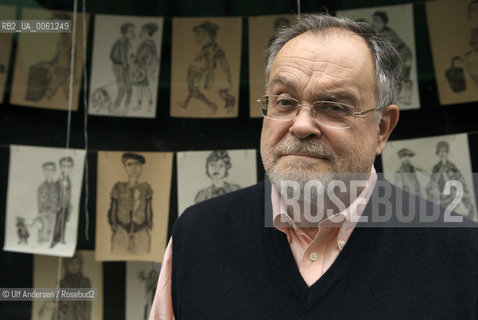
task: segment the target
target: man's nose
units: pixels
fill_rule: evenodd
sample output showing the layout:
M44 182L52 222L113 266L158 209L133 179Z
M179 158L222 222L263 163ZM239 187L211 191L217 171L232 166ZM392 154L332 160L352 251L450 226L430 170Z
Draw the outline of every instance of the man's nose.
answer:
M320 136L321 134L317 121L315 120L313 112L311 107L307 106L302 106L295 117L292 121L292 125L288 130L299 139L304 139L312 135Z

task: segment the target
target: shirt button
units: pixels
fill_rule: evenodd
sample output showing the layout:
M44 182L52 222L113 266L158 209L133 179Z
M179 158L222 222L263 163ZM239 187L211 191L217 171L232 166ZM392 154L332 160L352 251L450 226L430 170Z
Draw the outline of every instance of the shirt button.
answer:
M318 260L318 256L317 253L313 252L309 255L310 260L315 262L316 261Z
M338 243L339 248L342 249L343 249L346 243L346 241L344 240L339 240Z

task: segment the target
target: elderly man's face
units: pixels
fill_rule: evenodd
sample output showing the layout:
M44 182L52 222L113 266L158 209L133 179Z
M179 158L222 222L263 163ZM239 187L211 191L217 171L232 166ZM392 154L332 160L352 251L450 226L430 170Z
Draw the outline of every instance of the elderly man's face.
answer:
M375 156L381 153L390 132L384 133L376 122L374 111L356 118L350 128L341 130L322 126L314 120L311 108L303 107L294 120L282 122L264 118L261 140L261 153L264 166L272 181L293 180L301 183L314 178L314 174L327 174L319 178L325 183L333 179L334 174L366 172L370 172ZM297 99L303 104L310 104L319 100L331 100L346 103L355 107L357 111L365 110L376 106L375 89L375 69L372 56L364 40L357 35L342 30L337 34L315 35L309 31L289 41L279 52L273 62L269 79L268 94L291 96Z

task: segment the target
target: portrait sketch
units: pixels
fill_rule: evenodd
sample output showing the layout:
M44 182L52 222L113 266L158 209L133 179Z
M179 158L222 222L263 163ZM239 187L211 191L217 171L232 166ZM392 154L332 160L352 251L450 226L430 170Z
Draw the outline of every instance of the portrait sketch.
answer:
M444 0L425 3L435 74L441 105L478 101L478 2L473 0Z
M38 255L34 255L33 288L87 288L96 289L96 299L91 301L86 300L70 301L60 300L60 301L34 300L32 308L32 320L98 320L103 319L103 283L102 264L94 260L94 255L93 251L80 250L75 252L72 258L57 258ZM59 282L57 282L58 273L60 275Z
M148 320L155 292L157 287L157 283L161 267L161 263L128 261L126 265L126 320Z
M238 110L241 40L241 18L173 18L172 53L171 108L171 116L175 117L196 118L216 118L237 117Z
M377 32L390 41L398 52L401 59L399 67L399 73L400 89L397 104L401 110L420 108L417 73L414 29L413 8L412 4L388 6L370 8L346 10L341 10L337 11L337 15L347 17L357 21L359 20L369 23L373 28Z
M407 191L418 195L425 199L435 202L447 208L455 198L456 192L454 188L449 195L445 190L445 184L451 180L457 180L463 187L463 197L454 211L478 222L478 214L476 208L475 189L474 189L467 135L463 134L393 141L389 141L382 157L383 166L386 178L397 186Z
M257 16L248 18L249 40L249 83L250 105L250 117L257 118L262 116L260 105L256 100L265 94L265 77L264 72L266 61L265 52L275 33L282 27L295 23L296 19L295 15L271 15L269 16Z
M256 150L252 149L244 150L223 150L179 152L177 154L178 199L178 214L182 214L185 209L193 204L253 185L257 182L256 155Z
M10 149L10 158L9 179L7 201L7 217L4 250L9 251L64 256L71 256L76 248L80 195L82 190L85 150L20 146L12 145Z
M157 17L148 17L105 15L96 15L92 65L89 95L89 114L107 116L152 118L156 117L156 111L163 26L163 18Z
M172 169L172 153L132 152L98 152L98 161L97 217L96 234L96 260L120 260L161 261L166 244L169 213L169 199Z
M88 15L77 14L75 39L72 39L73 33L19 33L10 101L16 105L64 110L68 110L70 90L70 77L71 61L74 57L73 84L71 95L71 110L78 110L79 93L83 71L84 59L83 36L83 19L88 24ZM64 11L53 11L42 9L22 8L22 20L73 20L73 13ZM75 54L71 53L73 41L75 41Z
M3 103L4 99L5 92L9 66L12 45L13 33L0 33L0 48L3 48L0 51L0 103ZM12 20L16 19L16 7L0 5L0 20Z

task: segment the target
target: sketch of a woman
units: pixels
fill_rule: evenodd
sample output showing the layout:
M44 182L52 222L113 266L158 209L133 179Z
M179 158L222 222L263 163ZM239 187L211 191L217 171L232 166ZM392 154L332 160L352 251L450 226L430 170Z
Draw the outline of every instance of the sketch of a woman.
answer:
M401 61L399 66L400 72L399 74L400 86L399 102L407 105L411 104L411 97L413 84L410 78L410 72L413 62L411 50L395 31L388 26L388 16L386 12L382 11L376 11L373 15L373 21L372 26L375 31L391 42L400 55Z
M225 108L229 110L234 106L235 98L227 92L232 88L231 70L224 51L216 42L216 36L219 26L209 21L205 21L193 28L197 41L201 47L201 51L196 56L189 66L187 75L188 89L188 96L184 101L178 103L180 107L187 108L189 103L192 98L198 99L209 107L212 113L216 113L218 106L207 98L201 91L201 84L205 90L210 90L214 82L217 64L219 64L226 76L228 85L226 88L219 89L219 94L225 101Z
M228 175L228 171L232 166L228 152L223 150L220 150L211 152L206 161L206 172L207 176L211 179L212 183L209 187L201 190L196 194L195 199L195 203L209 199L237 190L241 188L238 184L229 183L224 180Z
M149 253L151 245L151 237L150 233L152 226L153 211L152 210L152 190L150 186L147 182L138 182L146 159L142 156L134 153L124 153L121 160L128 177L128 181L124 182L117 182L114 186L111 192L111 204L108 214L108 218L113 234L111 240L111 253L118 254L131 254L136 255Z
M134 86L138 88L138 104L134 109L140 109L143 99L147 99L149 108L151 109L153 104L151 91L149 87L149 80L154 74L159 63L159 58L156 44L152 37L158 29L157 23L147 23L141 27L139 35L141 42L137 48L134 62L135 64L132 77Z
M476 219L474 206L472 201L470 192L460 171L455 164L448 160L448 156L450 147L447 141L439 141L436 147L436 155L441 159L433 168L431 177L426 189L428 200L438 202L441 206L446 207L452 203L456 195L456 191L453 187L448 195L444 192L446 183L451 180L459 181L463 187L463 196L460 203L463 204L467 211L466 215L471 219Z

